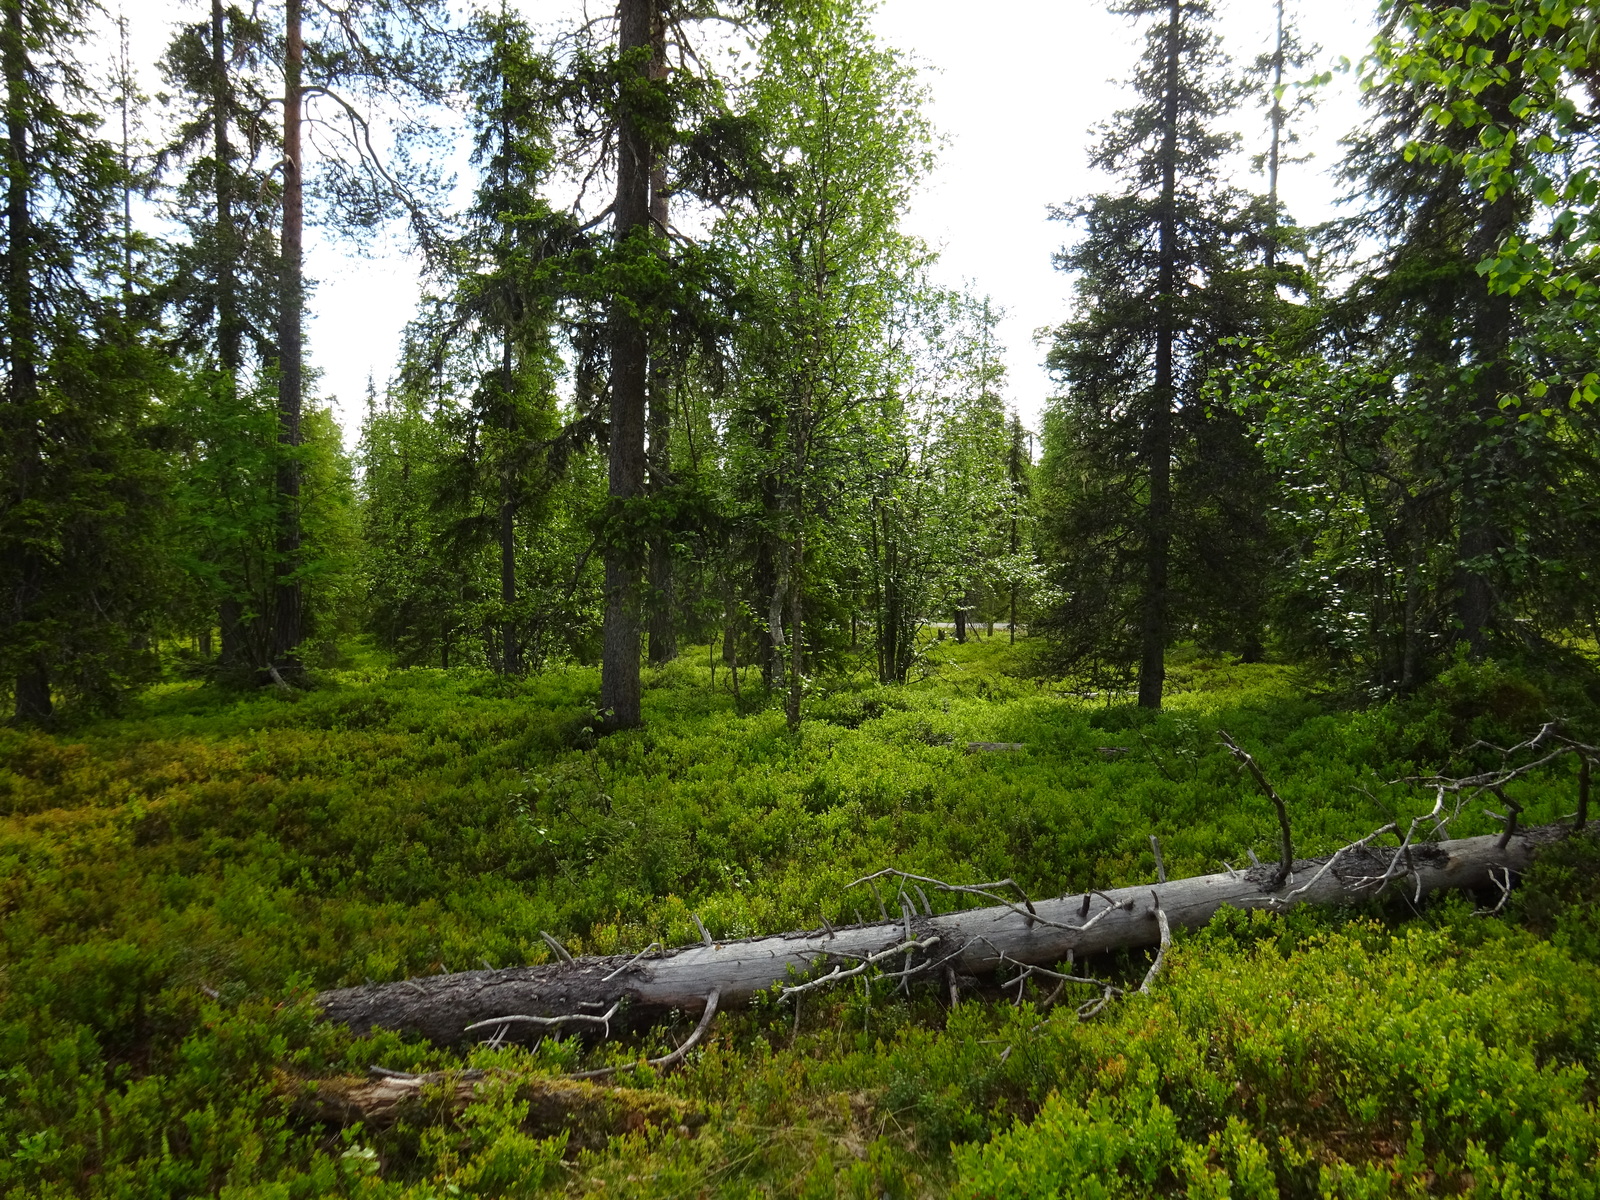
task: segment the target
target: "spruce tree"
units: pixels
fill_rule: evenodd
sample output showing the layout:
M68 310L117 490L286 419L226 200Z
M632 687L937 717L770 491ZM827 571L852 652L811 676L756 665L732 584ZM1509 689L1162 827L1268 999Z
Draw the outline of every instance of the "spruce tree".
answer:
M185 485L206 480L187 497L185 544L196 589L191 620L220 630L219 666L246 674L264 670L270 660L271 580L275 555L262 523L276 521L277 457L275 423L262 417L271 410L264 370L275 356L280 266L276 230L280 194L276 169L282 150L265 72L271 61L270 31L258 15L212 0L207 19L179 28L160 63L175 116L171 139L157 157L160 169L183 172L171 190L168 209L185 234L174 246L163 294L170 307L174 348L187 357L194 380L182 389L174 413L185 442Z
M1593 198L1585 124L1571 101L1588 62L1587 35L1569 7L1511 2L1461 8L1440 4L1384 5L1385 22L1365 82L1370 121L1350 139L1345 174L1364 210L1345 224L1361 270L1306 353L1267 372L1276 401L1261 411L1273 453L1291 477L1300 554L1297 635L1305 647L1361 672L1383 690L1412 690L1455 645L1475 656L1522 649L1591 626L1597 609L1589 581L1600 562L1592 496L1600 467L1594 421L1586 239L1573 236Z
M553 163L549 65L534 48L530 32L521 21L504 13L477 19L473 31L481 50L464 75L475 141L473 160L482 177L460 237L451 242L444 273L449 290L412 329L413 368L424 364L436 383L445 378L466 397L463 405L440 404L434 418L449 425L455 451L441 467L437 508L456 514L448 540L454 554L467 555L491 543L498 558L497 644L486 649L488 661L505 674L520 674L525 666L524 633L533 616L518 596L519 524L541 520L541 508L559 474L550 456L557 434L555 379L560 367L554 341L563 285L563 264L588 244L569 216L555 212L541 195Z
M1408 543L1399 556L1415 575L1400 686L1415 684L1422 645L1458 636L1475 656L1483 656L1496 636L1510 632L1518 524L1538 515L1517 510L1525 456L1537 446L1502 413L1502 405L1528 386L1527 357L1516 348L1526 328L1525 302L1500 289L1480 266L1509 238L1527 230L1534 203L1525 179L1488 194L1473 185L1459 155L1479 150L1484 128L1515 129L1526 57L1517 51L1516 26L1489 15L1462 39L1466 59L1493 65L1474 92L1479 121L1438 124L1433 115L1450 97L1449 77L1394 70L1409 48L1452 10L1435 3L1389 7L1379 46L1381 65L1365 95L1372 118L1352 144L1344 172L1366 203L1361 229L1384 247L1352 290L1342 314L1345 338L1364 345L1369 367L1382 363L1411 413L1401 421L1411 446L1409 497L1403 499L1400 540ZM1427 523L1447 526L1454 553L1434 555ZM1513 134L1501 146L1514 165L1533 149ZM1435 153L1418 154L1413 144L1423 138L1434 144Z
M1091 198L1058 216L1083 222L1083 236L1056 261L1075 276L1078 315L1058 329L1048 362L1066 389L1046 414L1043 527L1063 598L1040 620L1069 664L1136 672L1140 705L1161 706L1165 652L1176 631L1195 632L1232 599L1228 577L1253 568L1262 517L1252 489L1239 489L1238 472L1259 470L1238 418L1209 411L1204 390L1224 338L1253 328L1263 301L1251 244L1259 244L1260 210L1218 179L1222 160L1238 140L1216 124L1241 98L1215 34L1208 0L1141 0L1112 11L1150 20L1132 85L1138 102L1105 125L1090 162L1122 178L1123 190Z
M125 178L117 149L96 134L102 102L86 84L78 54L99 9L81 0L5 0L0 6L0 68L7 101L2 157L5 177L4 244L0 249L4 390L0 416L0 479L0 664L14 684L15 718L24 722L49 721L58 694L105 704L148 671L164 579L159 534L162 469L143 432L150 398L162 383L147 344L149 309L130 278L121 218Z

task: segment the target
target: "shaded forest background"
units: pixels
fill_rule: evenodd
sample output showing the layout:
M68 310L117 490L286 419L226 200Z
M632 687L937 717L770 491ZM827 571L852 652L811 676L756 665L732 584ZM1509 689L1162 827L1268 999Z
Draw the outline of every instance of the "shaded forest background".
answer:
M4 674L18 721L105 710L166 670L289 688L363 633L402 665L471 666L515 676L560 661L604 663L600 710L612 728L638 722L638 667L715 641L731 687L782 697L792 726L803 719L807 681L858 665L901 683L915 672L927 621L1041 634L1038 666L1161 704L1164 653L1177 643L1314 665L1378 696L1410 692L1454 657L1581 655L1595 633L1595 385L1588 322L1594 225L1586 9L1395 6L1360 66L1369 120L1345 139L1348 217L1302 229L1277 199L1302 114L1327 76L1281 12L1272 51L1245 65L1229 60L1203 3L1123 6L1146 42L1125 110L1105 117L1092 158L1118 185L1059 207L1074 305L1048 346L1060 391L1034 432L1005 408L996 301L929 284L930 252L899 227L936 144L914 72L849 3L733 10L745 55L729 56L700 13L647 5L539 38L506 11L459 22L420 2L234 10L218 2L179 31L161 61L160 99L139 95L128 60L104 81L83 64L91 8L14 4L7 29L6 430ZM303 345L305 221L354 239L406 229L429 283L392 380L371 389L355 455L316 396ZM464 113L477 183L467 208L451 212L437 168ZM1239 157L1254 157L1259 189L1231 184Z

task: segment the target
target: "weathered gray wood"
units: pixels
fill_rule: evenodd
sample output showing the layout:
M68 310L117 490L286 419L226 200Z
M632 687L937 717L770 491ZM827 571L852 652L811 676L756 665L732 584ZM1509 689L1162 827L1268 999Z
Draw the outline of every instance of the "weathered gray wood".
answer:
M1386 885L1389 893L1424 894L1439 890L1493 888L1501 871L1521 872L1541 847L1566 835L1566 826L1521 830L1501 849L1496 835L1411 846L1398 864L1393 850L1364 847L1342 851L1330 867L1327 859L1297 860L1284 886L1274 889L1275 864L1234 872L1034 901L1032 914L1020 903L927 917L906 913L900 920L698 945L632 962L625 956L582 958L570 963L467 972L331 991L318 998L327 1017L361 1031L378 1026L419 1034L441 1044L486 1036L496 1029L465 1032L467 1026L502 1016L600 1015L624 1000L612 1025L648 1023L673 1010L698 1014L714 989L725 1006L740 1004L773 985L825 965L846 965L905 944L908 932L927 949L917 951L918 962L939 962L966 976L988 975L1007 963L1043 965L1119 949L1158 944L1157 901L1173 927L1203 927L1221 907L1281 910L1296 904L1339 905L1369 898ZM506 1036L524 1035L528 1028L511 1025ZM903 964L897 957L883 963L886 969Z

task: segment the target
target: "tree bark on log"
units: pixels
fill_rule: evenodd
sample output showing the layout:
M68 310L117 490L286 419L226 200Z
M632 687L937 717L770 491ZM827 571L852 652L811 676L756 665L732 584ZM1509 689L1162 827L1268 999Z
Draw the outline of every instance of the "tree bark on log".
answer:
M821 968L849 969L875 957L886 971L939 980L947 968L958 975L986 976L1006 967L1042 966L1117 949L1156 946L1160 940L1159 908L1172 928L1201 928L1222 908L1286 910L1297 904L1337 905L1358 902L1388 891L1417 897L1437 890L1508 888L1511 874L1526 870L1541 847L1567 836L1571 827L1559 825L1405 847L1399 851L1357 843L1324 858L1296 860L1285 882L1274 887L1278 863L1238 871L940 914L917 916L911 892L903 893L899 920L697 945L651 957L611 956L516 968L471 971L330 991L317 997L326 1017L361 1033L377 1026L423 1036L438 1044L551 1032L647 1025L670 1012L699 1013L714 990L723 1006L739 1005L776 984L793 983Z
M298 1116L338 1126L361 1122L370 1129L388 1129L404 1118L414 1123L446 1121L456 1117L485 1090L500 1087L514 1088L516 1101L529 1105L523 1129L545 1137L565 1130L569 1133L568 1150L602 1148L611 1137L655 1126L693 1129L705 1123L705 1113L693 1103L664 1093L571 1080L533 1076L497 1077L480 1069L420 1074L382 1072L366 1078L303 1079L280 1073L275 1087Z

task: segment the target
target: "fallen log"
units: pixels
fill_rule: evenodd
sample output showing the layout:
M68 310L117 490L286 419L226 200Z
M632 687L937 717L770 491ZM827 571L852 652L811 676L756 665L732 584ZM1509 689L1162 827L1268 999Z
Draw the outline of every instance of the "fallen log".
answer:
M687 1130L705 1124L705 1113L691 1102L660 1092L549 1077L499 1077L480 1069L414 1074L375 1069L371 1078L349 1077L302 1079L280 1072L275 1089L288 1100L291 1112L310 1120L342 1126L360 1122L370 1129L388 1129L403 1119L415 1124L448 1122L489 1088L511 1088L517 1101L528 1105L522 1128L541 1137L567 1131L569 1150L599 1148L611 1137L656 1126Z
M1161 927L1200 928L1224 907L1283 911L1297 904L1342 905L1401 890L1412 899L1442 889L1509 889L1511 876L1526 869L1540 847L1568 835L1571 826L1557 825L1434 843L1413 843L1408 835L1398 850L1373 846L1377 833L1323 858L1295 859L1286 873L1279 863L1143 886L1069 894L1053 899L1008 898L985 886L950 885L897 872L882 872L902 880L900 919L696 945L655 955L591 957L544 965L472 971L329 991L317 997L326 1016L360 1033L377 1026L417 1034L442 1045L477 1039L497 1041L558 1030L611 1033L613 1026L644 1026L671 1012L699 1014L714 993L723 1007L738 1005L779 984L794 990L878 970L905 981L991 975L1012 965L1021 970L1118 949L1154 946L1161 942ZM917 883L951 892L988 896L999 904L935 916ZM920 915L912 891L923 901Z

